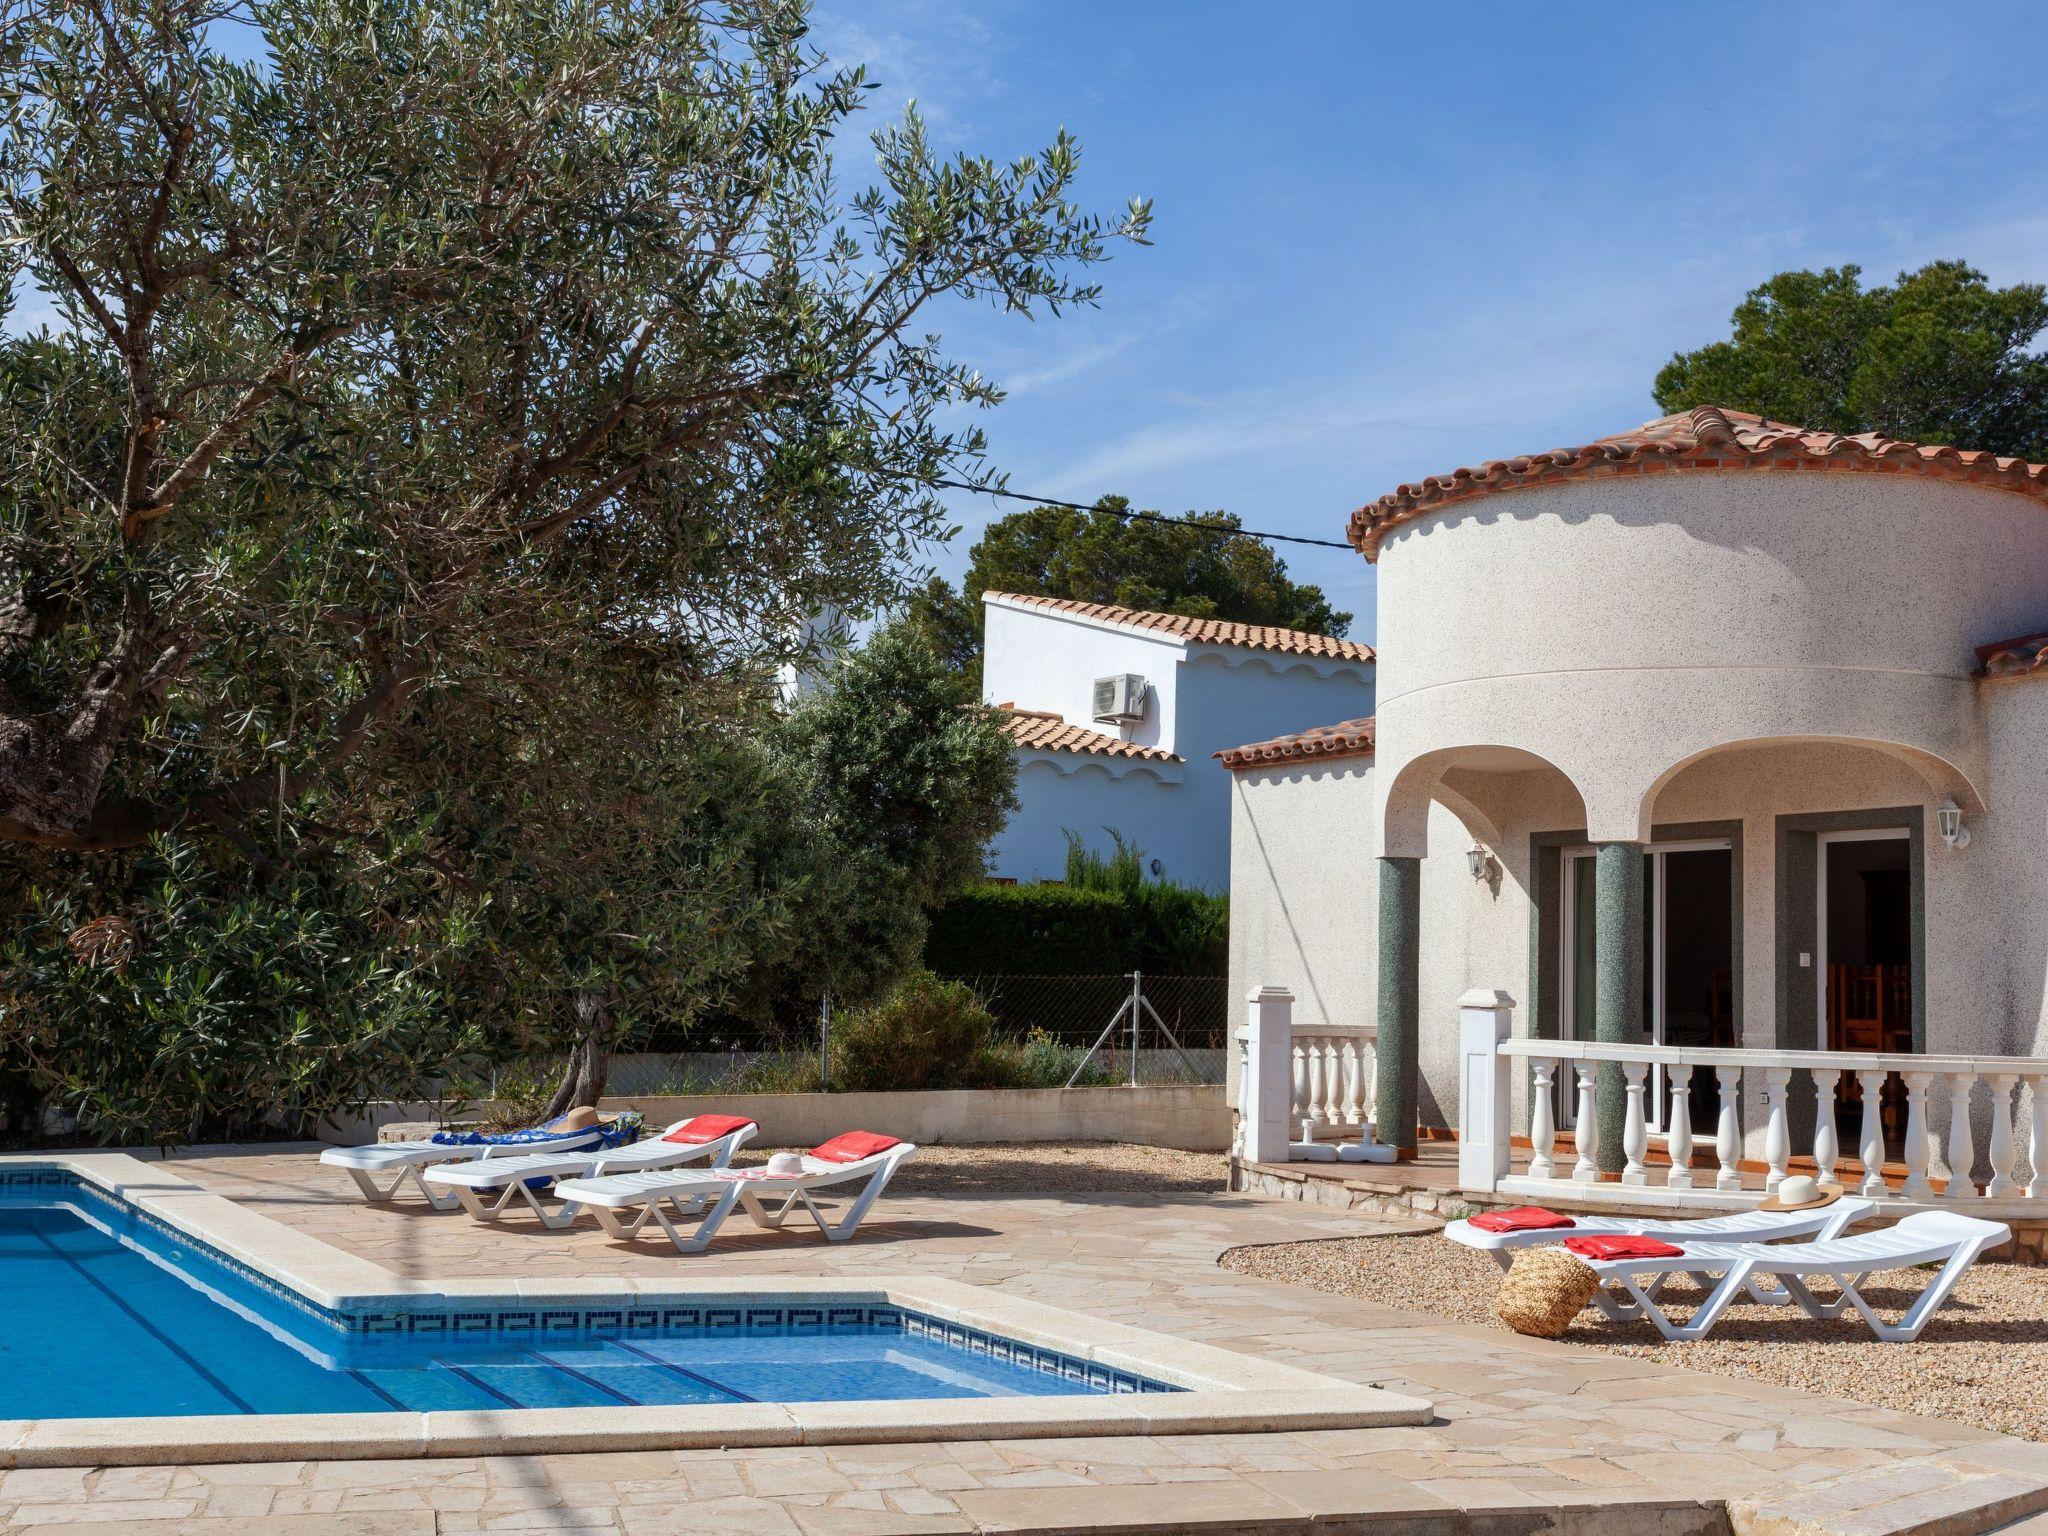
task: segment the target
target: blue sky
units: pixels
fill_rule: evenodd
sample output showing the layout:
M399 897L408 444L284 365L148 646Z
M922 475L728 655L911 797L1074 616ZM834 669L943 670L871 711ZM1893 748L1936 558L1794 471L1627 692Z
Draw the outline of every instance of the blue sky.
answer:
M1876 281L1940 256L1968 259L2000 283L2048 278L2048 85L2031 65L2048 41L2048 8L2035 3L1413 5L1342 0L817 0L815 40L838 61L870 64L876 122L915 96L941 146L1009 158L1042 147L1062 124L1083 141L1082 201L1112 213L1132 194L1155 199L1154 245L1123 250L1103 272L1103 306L1037 324L963 308L942 317L948 346L1011 391L981 422L1014 489L1085 501L1113 492L1166 512L1225 507L1256 528L1339 539L1347 511L1406 480L1480 460L1589 440L1654 415L1649 383L1672 351L1721 336L1742 293L1775 270L1856 262ZM1284 547L1284 559L1372 630L1372 569L1348 551ZM977 532L1005 507L964 494L953 498L962 532L931 564L957 580ZM872 156L850 136L840 162L848 188L866 182ZM46 318L32 294L13 325Z
M1415 476L1602 436L1655 415L1649 384L1669 353L1726 334L1728 312L1750 285L1783 268L1856 262L1876 281L1936 257L1963 257L2002 282L2048 279L2048 86L2028 64L2048 41L2048 10L2035 5L1386 5L1309 0L1269 7L1187 0L819 0L816 36L836 58L870 63L878 114L916 97L941 144L1006 157L1038 147L1062 124L1084 143L1082 200L1110 212L1132 194L1155 198L1154 247L1123 252L1105 271L1103 307L1034 326L978 313L946 319L948 344L1012 391L982 423L1013 488L1085 501L1112 491L1166 511L1224 506L1259 528L1338 538L1348 510ZM1296 576L1321 582L1371 635L1371 569L1345 551L1284 550ZM961 496L962 534L933 563L957 578L976 532L1001 509ZM867 162L848 145L842 171L852 182Z

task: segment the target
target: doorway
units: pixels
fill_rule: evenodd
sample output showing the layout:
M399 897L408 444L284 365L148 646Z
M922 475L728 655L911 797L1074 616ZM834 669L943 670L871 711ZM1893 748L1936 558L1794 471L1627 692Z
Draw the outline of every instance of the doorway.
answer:
M1903 830L1881 829L1828 833L1821 835L1816 921L1822 989L1821 1037L1827 1050L1866 1053L1910 1052L1912 1048L1912 950L1909 839Z
M1737 1042L1735 1006L1734 856L1729 838L1654 843L1644 852L1644 1044L1732 1048ZM1565 850L1563 868L1561 999L1563 1015L1575 1039L1594 1039L1594 977L1596 973L1594 849L1581 847ZM1715 1112L1718 1091L1711 1073L1696 1072L1689 1087L1695 1125ZM1668 1077L1654 1072L1645 1105L1655 1130L1665 1129Z
M1913 1049L1913 1003L1910 839L1904 830L1874 829L1826 833L1819 836L1816 924L1821 1011L1820 1038L1827 1050L1871 1054L1910 1053ZM1838 1134L1858 1135L1862 1089L1853 1074L1845 1072L1837 1082L1835 1100ZM1902 1147L1905 1111L1903 1082L1887 1078L1879 1118L1888 1146Z

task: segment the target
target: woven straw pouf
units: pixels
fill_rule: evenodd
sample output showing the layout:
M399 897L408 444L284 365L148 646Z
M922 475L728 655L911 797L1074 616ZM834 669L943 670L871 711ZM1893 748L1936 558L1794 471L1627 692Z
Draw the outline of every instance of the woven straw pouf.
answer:
M1517 1251L1497 1293L1495 1312L1508 1327L1521 1334L1550 1339L1561 1337L1575 1316L1592 1300L1600 1285L1592 1269L1562 1248L1543 1246Z

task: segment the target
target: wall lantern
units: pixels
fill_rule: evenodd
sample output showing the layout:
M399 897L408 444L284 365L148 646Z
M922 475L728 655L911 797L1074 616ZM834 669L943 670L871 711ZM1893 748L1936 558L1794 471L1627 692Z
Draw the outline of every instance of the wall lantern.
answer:
M1492 855L1482 846L1475 843L1467 852L1468 869L1475 881L1491 881L1494 875L1496 866Z
M1967 848L1972 840L1971 830L1963 824L1963 813L1952 798L1945 799L1936 812L1938 832L1945 844L1952 849Z

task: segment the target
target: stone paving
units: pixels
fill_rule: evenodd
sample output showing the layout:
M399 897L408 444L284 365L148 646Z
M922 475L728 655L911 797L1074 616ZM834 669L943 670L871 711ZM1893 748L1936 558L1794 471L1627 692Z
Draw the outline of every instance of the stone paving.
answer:
M1975 1532L2048 1508L2048 1449L1959 1425L1530 1340L1224 1272L1214 1261L1228 1247L1397 1230L1392 1221L1223 1193L890 1196L849 1245L728 1226L736 1241L688 1260L651 1242L620 1248L592 1230L553 1234L517 1221L491 1229L417 1205L372 1209L305 1151L182 1158L179 1171L254 1209L411 1277L670 1275L678 1268L735 1275L938 1275L1432 1399L1440 1417L1429 1427L1290 1433L181 1467L21 1470L0 1473L0 1530L159 1536L426 1536L475 1531L802 1533L1239 1530L1400 1532L1783 1533Z

